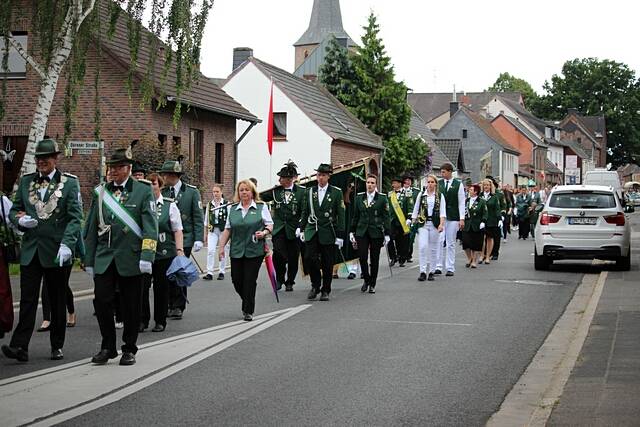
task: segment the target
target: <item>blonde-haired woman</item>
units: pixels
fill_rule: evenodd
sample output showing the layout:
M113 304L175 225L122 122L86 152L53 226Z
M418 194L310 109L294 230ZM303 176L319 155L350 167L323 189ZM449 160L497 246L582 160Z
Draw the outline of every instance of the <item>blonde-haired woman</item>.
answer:
M482 255L479 263L490 264L490 260L494 245L495 240L500 238L500 227L502 227L500 201L498 197L495 193L495 188L493 182L489 179L484 179L482 182L482 194L479 196L485 201L487 212L487 216L485 232L485 237Z
M273 222L271 215L265 203L261 202L255 185L249 180L243 180L237 183L233 204L228 209L227 221L219 242L219 259L223 259L225 245L230 241L229 255L231 259L231 274L232 282L236 291L242 300L242 310L244 321L252 321L255 307L255 297L258 273L263 259L265 255L264 238L272 232Z
M427 184L418 195L414 207L412 215L412 222L418 227L419 260L420 270L419 281L434 281L434 274L439 257L441 248L440 239L440 233L443 231L446 218L446 202L443 194L438 191L437 184L438 180L435 175L431 174L427 176ZM427 263L429 267L427 275Z

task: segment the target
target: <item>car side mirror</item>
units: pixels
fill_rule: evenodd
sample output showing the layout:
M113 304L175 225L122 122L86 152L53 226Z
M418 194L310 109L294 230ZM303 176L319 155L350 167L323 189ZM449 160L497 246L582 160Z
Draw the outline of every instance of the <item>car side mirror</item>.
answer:
M627 204L624 208L624 212L627 213L631 213L635 212L635 209L633 205L629 204Z

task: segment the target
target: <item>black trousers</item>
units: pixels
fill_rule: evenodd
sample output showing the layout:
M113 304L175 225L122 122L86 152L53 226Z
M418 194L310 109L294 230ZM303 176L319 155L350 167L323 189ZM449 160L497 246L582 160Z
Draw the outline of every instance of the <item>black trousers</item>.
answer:
M502 230L503 238L507 239L508 234L511 234L511 215L507 214L505 217Z
M317 233L311 240L305 242L305 258L308 271L311 279L311 283L313 288L330 294L333 274L333 267L335 263L336 251L337 249L334 243L327 245L320 244Z
M140 323L147 327L148 327L151 316L150 306L149 301L150 290L152 283L152 275L146 274L142 274L142 291L141 308ZM155 297L155 289L154 291L154 299ZM165 318L166 316L166 309L165 311Z
M124 325L122 351L136 353L138 348L136 344L140 319L142 292L142 275L126 277L119 275L113 261L105 272L94 276L94 305L102 338L101 348L114 352L116 351L116 332L114 320L114 302L117 296L115 289L119 286L120 303Z
M264 258L263 256L250 258L245 257L241 258L231 258L231 277L235 290L242 299L242 309L243 313L253 314L255 310L255 297L257 285L257 279L260 267Z
M52 349L62 349L64 345L66 329L66 309L65 305L67 281L72 266L49 268L45 268L41 266L37 250L29 266L20 266L20 302L19 319L9 346L22 348L27 350L34 329L40 291L40 285L43 280L49 296L51 310L50 343Z
M390 259L396 261L404 262L408 259L409 236L408 234L404 234L403 228L399 225L392 225L390 230L391 236L391 240L388 246Z
M43 320L51 321L51 306L49 298L48 289L45 283L46 279L44 279L41 294L41 299L43 315ZM66 309L69 314L73 314L75 312L74 299L73 293L69 286L69 279L71 271L71 268L68 268L68 274L66 280L66 294L65 299Z
M519 228L518 230L519 234L519 238L527 238L529 234L530 230L530 226L529 219L527 218L519 217L518 220L519 224Z
M371 238L368 233L361 237L356 237L358 248L358 253L361 269L365 283L372 287L375 287L378 275L379 263L381 248L383 246L384 238ZM371 267L369 270L369 258L370 260Z
M169 309L173 309L180 308L183 312L186 308L187 298L187 287L180 287L174 282L169 282ZM184 247L184 254L188 259L191 255L192 247Z
M299 253L300 255L299 248L298 239L289 240L286 236L286 232L284 230L274 235L272 240L274 252L273 260L277 278L278 284L294 285L296 276L298 271Z
M502 229L498 228L498 230L495 234L494 239L494 244L491 255L492 256L498 257L500 249L503 231L506 226L505 223L507 221L503 221L503 227Z

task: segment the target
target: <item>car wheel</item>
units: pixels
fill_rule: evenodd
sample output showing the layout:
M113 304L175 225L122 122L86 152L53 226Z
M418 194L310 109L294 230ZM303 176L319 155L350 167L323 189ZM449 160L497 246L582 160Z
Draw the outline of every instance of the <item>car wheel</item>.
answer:
M552 260L548 257L543 255L538 255L537 250L536 248L534 251L534 266L535 270L548 270L550 265L552 264Z
M616 260L616 268L621 271L628 271L630 270L631 262L631 248L629 248L627 255L628 256L620 257Z

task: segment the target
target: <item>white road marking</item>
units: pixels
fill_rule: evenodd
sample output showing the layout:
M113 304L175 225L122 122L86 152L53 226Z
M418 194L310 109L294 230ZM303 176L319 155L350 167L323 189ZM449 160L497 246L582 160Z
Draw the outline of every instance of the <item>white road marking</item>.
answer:
M412 321L391 320L377 319L369 319L352 318L348 319L344 319L342 320L351 321L374 322L387 323L410 324L431 325L454 326L464 326L466 327L473 326L472 324L464 323L458 323L436 322Z
M254 317L254 322L238 321L146 344L140 347L139 361L135 366L119 367L116 358L104 366L93 366L88 359L7 379L0 381L0 411L3 425L8 426L28 424L47 426L60 423L119 400L166 378L297 314L311 306L307 304Z

